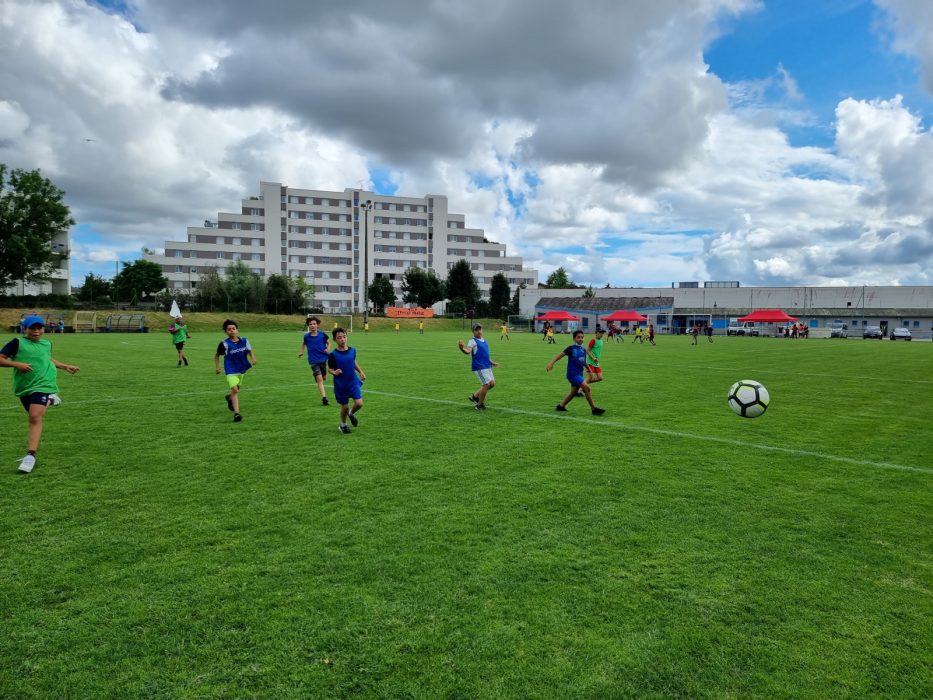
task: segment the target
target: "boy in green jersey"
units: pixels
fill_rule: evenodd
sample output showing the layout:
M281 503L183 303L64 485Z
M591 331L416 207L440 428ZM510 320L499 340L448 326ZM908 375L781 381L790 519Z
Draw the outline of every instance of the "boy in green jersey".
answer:
M27 454L20 462L19 472L30 473L36 464L36 454L41 438L43 417L48 406L58 405L62 402L58 396L57 369L63 369L71 374L78 372L80 367L59 362L51 357L51 343L44 339L45 321L41 316L29 315L23 321L24 337L11 340L0 351L0 366L13 368L13 390L27 412L29 421Z
M178 316L175 320L169 327L169 331L172 335L172 340L178 353L178 368L183 364L188 367L188 362L184 352L184 346L187 339L191 335L185 322L182 316Z
M602 381L602 370L600 364L601 354L603 347L603 337L604 331L601 327L597 326L595 333L595 338L591 339L587 347L589 354L588 361L586 365L587 376L587 380L589 384Z

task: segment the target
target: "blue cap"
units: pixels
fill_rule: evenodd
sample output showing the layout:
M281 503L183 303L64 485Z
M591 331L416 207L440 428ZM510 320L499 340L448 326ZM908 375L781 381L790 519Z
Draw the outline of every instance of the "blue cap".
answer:
M25 329L37 324L44 327L46 324L45 320L43 317L36 315L29 315L24 319L21 326Z

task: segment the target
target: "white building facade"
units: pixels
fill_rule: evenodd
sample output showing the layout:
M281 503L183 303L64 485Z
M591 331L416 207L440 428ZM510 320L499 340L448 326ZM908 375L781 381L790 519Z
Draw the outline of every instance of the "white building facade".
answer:
M146 259L161 265L172 289L195 290L202 272L210 267L223 268L239 260L260 276L276 274L302 278L315 286L315 305L330 313L363 312L364 286L377 277L386 277L394 284L399 305L404 271L411 267L431 269L443 280L451 266L461 259L467 260L483 295L487 298L493 275L502 272L512 289L522 284L532 288L537 285L537 270L524 267L520 257L507 255L506 245L489 240L482 229L467 228L464 215L449 212L447 196L401 197L348 188L341 192L293 188L274 182L261 182L259 194L242 200L239 213L218 213L217 221L205 221L203 226L188 227L186 241L166 241L163 254L146 254Z
M16 282L5 290L3 290L5 294L16 296L40 295L44 294L67 295L71 293L70 274L70 266L69 261L67 257L60 262L59 268L52 270L49 281L34 283L26 282L21 280ZM70 245L70 238L69 229L59 233L53 238L51 246L54 252L68 252Z

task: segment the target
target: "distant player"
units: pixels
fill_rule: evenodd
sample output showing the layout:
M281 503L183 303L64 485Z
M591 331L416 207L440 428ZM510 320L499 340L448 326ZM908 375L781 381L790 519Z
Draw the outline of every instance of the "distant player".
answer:
M62 400L58 397L57 370L62 369L73 375L79 371L79 367L59 362L51 356L51 343L43 338L45 327L45 319L36 315L25 316L21 323L24 336L15 338L7 343L0 351L0 366L13 368L13 390L28 414L27 454L20 460L19 472L30 473L36 464L36 455L41 439L44 415L48 407L59 405Z
M423 321L419 321L418 327L418 331L420 335L424 335L424 323Z
M473 336L466 345L462 340L458 341L458 346L461 352L471 356L471 368L481 383L481 388L475 393L470 395L469 400L475 404L475 408L481 411L486 409L485 399L487 394L495 385L493 368L499 367L498 363L491 360L488 343L483 336L483 330L481 324L474 324L473 329Z
M394 329L397 334L399 333L400 329L400 325L397 321L394 325Z
M713 343L713 329L712 325L707 325L705 328L705 332L707 339L709 343Z
M215 373L220 374L220 358L224 357L224 370L230 392L225 396L228 409L234 413L233 422L240 422L242 417L239 411L239 395L245 373L257 364L257 360L247 339L239 337L237 322L228 319L223 322L223 329L228 337L218 345L214 360L215 364Z
M347 345L347 331L339 326L333 333L336 348L329 354L327 362L328 371L333 377L333 387L335 399L340 406L340 418L339 431L348 435L351 431L347 423L347 419L355 428L358 424L358 420L355 415L363 406L361 386L367 377L356 360L357 354L356 349ZM351 410L349 404L351 397L355 401Z
M549 373L557 361L566 356L568 358L567 379L571 386L570 390L561 402L555 407L558 412L567 412L566 407L578 394L581 389L590 406L592 415L603 415L605 410L596 406L593 400L590 387L584 377L584 368L588 357L594 360L583 346L584 336L583 330L578 330L573 333L573 344L566 348L549 362L546 369Z
M647 331L647 340L652 346L656 345L655 340L655 330L653 324L649 324Z
M548 326L545 334L546 338L548 344L556 344L555 335L554 330L552 326Z
M604 331L601 327L597 327L595 333L595 337L591 339L587 345L589 360L586 365L587 376L587 380L590 384L603 381L603 378L600 363L603 346L603 337Z
M172 340L178 354L178 360L177 367L186 366L188 366L188 362L184 352L184 347L187 340L191 335L188 330L188 326L184 321L183 316L178 316L175 320L169 327L169 331L172 335Z
M301 348L298 354L299 359L307 348L308 353L308 362L319 391L323 407L329 405L324 384L327 373L327 364L330 342L327 333L319 330L320 320L315 316L310 316L307 320L308 332L303 336Z
M643 333L642 328L639 324L635 326L634 336L632 342L633 344L637 341L642 344L643 340Z
M510 340L509 335L509 328L507 323L502 323L500 329L500 340L504 339L508 341Z
M691 328L689 332L692 338L691 344L695 346L698 344L699 328L698 324L695 323Z

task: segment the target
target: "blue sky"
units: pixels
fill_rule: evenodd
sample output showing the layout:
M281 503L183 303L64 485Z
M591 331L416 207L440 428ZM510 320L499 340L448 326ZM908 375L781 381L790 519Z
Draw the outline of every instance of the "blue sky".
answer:
M89 271L110 277L117 262L185 237L186 227L238 208L240 199L255 193L260 180L338 191L361 184L380 193L404 195L447 194L452 209L539 270L541 280L560 265L580 284L666 287L675 281L737 279L746 285L933 284L933 120L933 13L927 0L781 0L628 0L574 4L556 0L477 0L468 6L455 2L345 5L297 0L273 0L264 14L244 0L215 3L144 0L92 2L6 0L7 39L0 48L0 160L12 167L39 168L62 188L79 224L72 233L74 285Z

